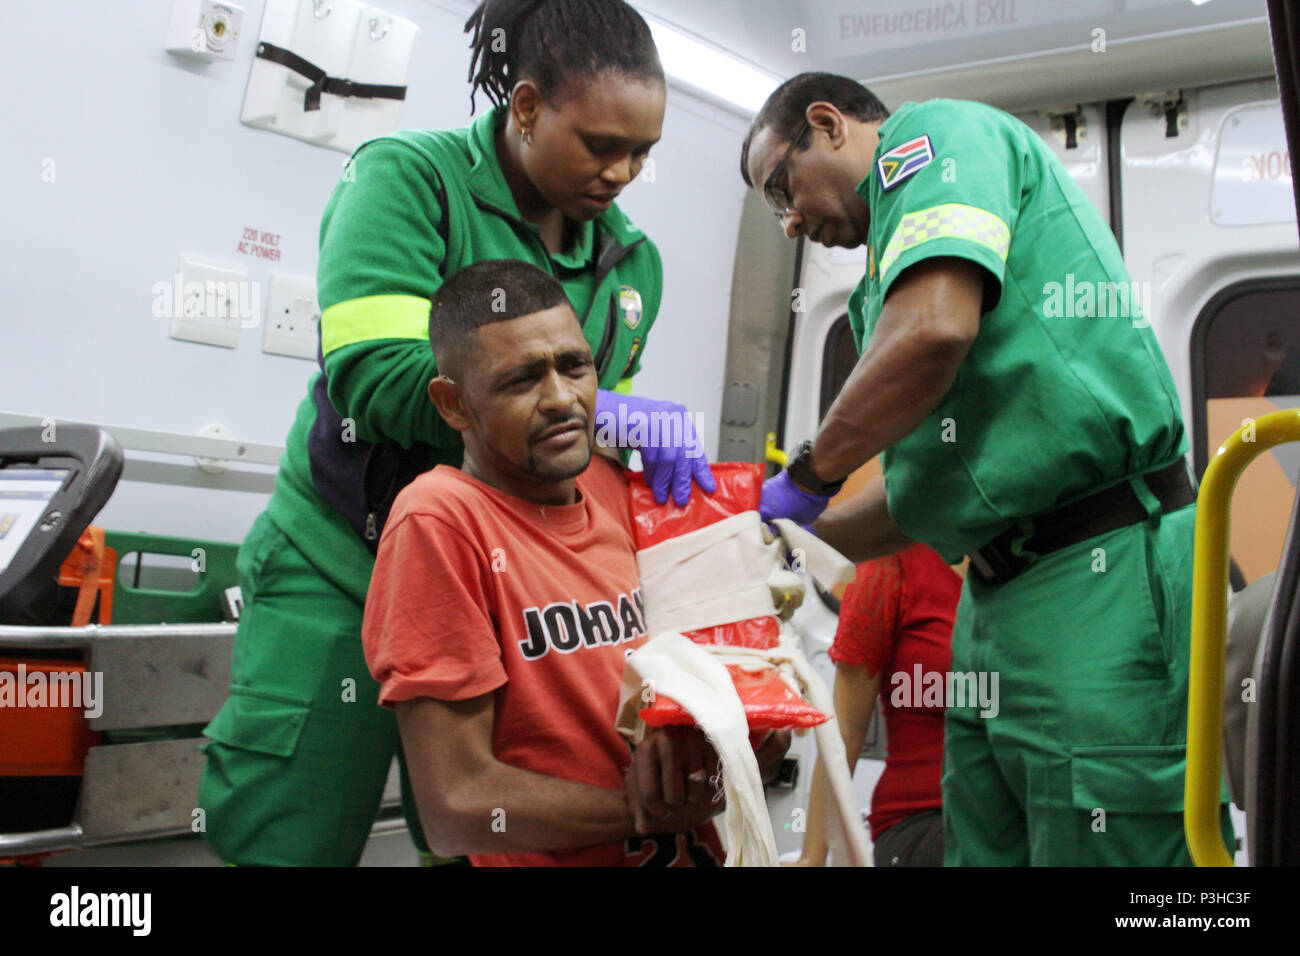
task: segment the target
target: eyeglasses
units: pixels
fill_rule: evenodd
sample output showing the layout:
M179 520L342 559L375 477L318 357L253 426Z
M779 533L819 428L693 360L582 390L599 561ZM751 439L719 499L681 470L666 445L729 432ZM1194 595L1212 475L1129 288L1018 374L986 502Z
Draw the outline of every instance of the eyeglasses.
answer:
M783 218L792 212L793 203L789 195L788 176L785 185L777 185L777 181L783 174L788 161L810 127L806 117L800 130L777 165L764 183L763 192L766 201L773 212L779 218Z

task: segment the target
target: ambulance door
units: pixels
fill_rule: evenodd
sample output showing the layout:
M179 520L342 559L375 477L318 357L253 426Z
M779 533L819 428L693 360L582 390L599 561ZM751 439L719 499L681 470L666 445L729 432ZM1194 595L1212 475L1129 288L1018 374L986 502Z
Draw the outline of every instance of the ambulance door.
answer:
M1128 107L1122 122L1122 216L1125 260L1149 307L1150 320L1178 387L1195 469L1201 475L1218 445L1245 423L1271 410L1300 406L1300 267L1289 157L1275 81L1261 80L1180 91L1157 98L1138 98ZM1300 467L1300 445L1280 445L1254 462L1241 477L1232 501L1230 536L1233 587L1239 589L1278 567ZM1238 864L1246 863L1246 819L1235 805L1231 810L1239 841Z
M1274 409L1300 407L1300 267L1289 155L1275 81L1261 80L1183 91L1158 101L1139 97L1127 108L1122 127L1123 238L1126 264L1150 305L1150 318L1180 393L1194 464L1199 475L1220 443L1244 423ZM1233 501L1230 540L1237 589L1278 567L1300 465L1300 446L1282 445L1260 459L1242 477Z

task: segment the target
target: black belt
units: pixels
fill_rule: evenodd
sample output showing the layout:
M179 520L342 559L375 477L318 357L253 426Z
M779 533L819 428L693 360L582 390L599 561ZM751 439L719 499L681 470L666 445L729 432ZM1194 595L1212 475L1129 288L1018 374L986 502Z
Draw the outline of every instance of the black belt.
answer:
M1143 520L1147 517L1147 509L1127 481L1031 519L1033 532L1023 543L1022 549L1041 556L1091 538ZM1030 563L1030 556L1013 552L1012 544L1026 535L1025 529L1014 527L970 554L972 572L986 585L999 586L1019 575ZM1176 511L1194 502L1197 496L1185 462L1182 458L1169 466L1141 477L1161 506L1163 514Z
M319 110L322 92L344 97L381 98L404 100L407 87L387 85L359 83L351 80L327 76L326 72L297 54L261 40L256 51L256 57L280 64L312 81L312 85L304 93L304 109L309 112Z

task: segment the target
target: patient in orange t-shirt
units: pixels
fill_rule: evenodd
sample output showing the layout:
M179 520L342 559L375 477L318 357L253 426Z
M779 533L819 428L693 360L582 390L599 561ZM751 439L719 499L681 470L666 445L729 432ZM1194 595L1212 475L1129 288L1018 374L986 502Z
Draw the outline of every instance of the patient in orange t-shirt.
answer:
M717 865L724 857L710 819L721 809L707 780L716 770L716 757L695 728L652 731L632 753L614 725L625 655L647 639L622 467L592 450L597 376L591 351L559 281L529 264L507 260L479 263L451 276L433 299L429 337L441 375L429 384L429 398L466 443L463 470L439 466L400 492L385 527L366 604L363 638L367 663L381 685L380 704L395 707L410 776L428 842L439 855L468 854L473 865ZM502 288L507 311L493 311Z

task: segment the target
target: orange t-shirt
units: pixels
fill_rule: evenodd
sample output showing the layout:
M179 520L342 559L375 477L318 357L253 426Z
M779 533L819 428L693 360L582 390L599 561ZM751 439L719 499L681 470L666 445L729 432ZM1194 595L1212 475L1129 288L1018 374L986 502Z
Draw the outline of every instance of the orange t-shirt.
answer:
M568 506L541 506L503 493L455 469L439 465L399 493L383 533L367 599L363 631L364 650L384 706L421 697L460 701L496 691L492 747L497 760L530 771L621 791L630 748L614 726L626 654L647 639L624 478L617 466L598 454L577 481L579 501ZM471 856L473 865L687 865L721 861L723 852L711 825L686 834L634 838L622 843L554 851Z

